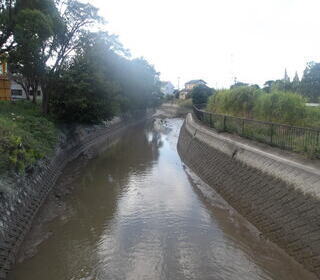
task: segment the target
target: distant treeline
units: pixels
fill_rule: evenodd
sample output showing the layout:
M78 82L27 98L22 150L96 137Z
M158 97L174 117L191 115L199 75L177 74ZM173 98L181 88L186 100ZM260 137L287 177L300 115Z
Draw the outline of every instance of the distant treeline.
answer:
M12 78L23 87L27 95L27 99L32 99L36 103L36 94L32 94L40 85L43 91L42 110L44 114L50 114L55 118L65 121L94 122L111 118L117 113L143 109L157 104L161 98L159 77L153 66L143 58L132 59L129 53L118 40L117 36L112 35L105 31L96 32L91 30L96 30L104 24L104 19L98 15L98 9L91 5L75 0L18 0L14 1L0 0L0 54L7 57Z

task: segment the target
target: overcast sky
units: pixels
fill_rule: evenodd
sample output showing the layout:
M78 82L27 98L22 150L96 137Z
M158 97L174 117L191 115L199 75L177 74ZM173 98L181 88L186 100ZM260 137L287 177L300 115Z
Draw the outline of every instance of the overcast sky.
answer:
M108 31L118 34L121 42L130 49L133 56L143 56L161 72L161 79L170 81L177 87L178 77L182 77L180 84L192 79L205 79L210 86L221 88L230 86L236 76L238 81L262 84L267 80L282 78L287 67L289 76L293 76L297 69L300 77L307 61L320 61L320 0L91 0L89 2L100 8L100 13L108 22L107 27Z

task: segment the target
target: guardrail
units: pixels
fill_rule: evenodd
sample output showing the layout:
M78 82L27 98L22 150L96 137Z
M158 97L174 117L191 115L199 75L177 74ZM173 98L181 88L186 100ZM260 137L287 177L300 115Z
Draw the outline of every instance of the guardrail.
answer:
M269 122L266 122L236 117L208 112L202 109L205 106L202 104L193 106L194 113L199 121L210 127L215 129L219 132L227 132L237 134L243 137L265 143L286 150L291 150L291 151L307 153L311 157L320 158L320 130L315 129L298 127Z

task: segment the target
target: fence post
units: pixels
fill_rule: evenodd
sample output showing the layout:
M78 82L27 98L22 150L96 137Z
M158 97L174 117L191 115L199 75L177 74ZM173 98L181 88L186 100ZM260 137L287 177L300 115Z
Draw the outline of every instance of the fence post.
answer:
M272 146L273 142L273 132L274 128L273 130L273 124L271 124L270 127L270 143Z
M242 123L242 135L244 135L245 121L243 118Z
M210 113L210 127L212 128L213 127L212 120L212 113Z
M223 121L223 131L226 131L226 117L224 114Z

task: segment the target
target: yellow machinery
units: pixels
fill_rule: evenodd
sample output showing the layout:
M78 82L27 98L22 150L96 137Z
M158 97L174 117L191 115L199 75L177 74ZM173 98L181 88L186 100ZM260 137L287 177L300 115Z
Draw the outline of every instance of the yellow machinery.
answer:
M8 76L7 61L7 57L5 56L1 56L0 59L0 100L11 100L11 84L10 80Z

